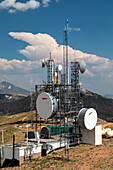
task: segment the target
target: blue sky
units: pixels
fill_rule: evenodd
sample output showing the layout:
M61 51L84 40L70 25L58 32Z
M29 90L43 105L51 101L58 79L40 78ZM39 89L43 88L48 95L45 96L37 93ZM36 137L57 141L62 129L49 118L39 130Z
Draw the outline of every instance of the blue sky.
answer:
M43 58L48 59L50 50L52 52L52 56L55 60L57 64L62 61L62 50L63 34L63 30L65 23L66 18L68 18L70 31L69 32L69 59L73 60L75 57L79 60L84 59L87 65L87 70L85 74L81 76L83 84L82 86L87 89L102 94L110 93L113 94L113 35L113 0L106 1L108 0L23 0L0 0L0 81L7 81L24 88L28 89L32 86L37 83L42 83L42 79L46 79L45 73L46 69L41 70L40 60Z

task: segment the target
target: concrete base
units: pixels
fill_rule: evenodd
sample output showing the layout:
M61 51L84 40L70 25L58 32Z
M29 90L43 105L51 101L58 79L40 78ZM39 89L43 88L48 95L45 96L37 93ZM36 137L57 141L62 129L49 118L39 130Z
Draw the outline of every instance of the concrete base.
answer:
M29 158L32 159L36 158L41 157L42 145L40 144L30 143L29 142L28 147L26 143L17 143L16 145L15 143L14 154L14 158L19 161L19 165L23 164L25 160L28 160ZM2 156L0 160L1 164L1 166L2 166L6 158L7 159L12 159L13 157L13 146L11 145L5 145L1 146L2 148Z

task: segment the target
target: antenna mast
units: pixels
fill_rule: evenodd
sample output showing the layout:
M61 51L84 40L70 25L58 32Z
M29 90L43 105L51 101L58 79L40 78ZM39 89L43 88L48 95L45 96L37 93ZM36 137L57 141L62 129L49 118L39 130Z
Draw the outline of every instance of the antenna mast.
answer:
M48 59L46 63L47 69L47 82L50 86L50 83L52 85L54 81L54 76L53 78L54 70L54 61L51 56L51 52L48 54L50 54L50 58Z
M68 84L69 82L68 66L68 20L67 18L66 24L64 29L63 40L63 64L64 78L64 84Z

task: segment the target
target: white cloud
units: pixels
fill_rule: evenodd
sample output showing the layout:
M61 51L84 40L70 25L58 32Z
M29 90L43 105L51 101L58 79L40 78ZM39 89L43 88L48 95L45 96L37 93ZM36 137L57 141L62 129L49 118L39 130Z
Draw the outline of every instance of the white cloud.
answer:
M25 71L31 68L31 71L36 71L38 74L38 70L39 72L41 71L36 69L41 69L41 65L39 65L39 61L42 59L47 59L49 58L49 54L51 51L52 57L55 60L56 64L61 63L62 63L63 45L58 44L55 38L47 34L40 34L42 33L35 34L23 32L10 32L9 35L16 39L24 41L28 43L28 45L23 49L19 50L19 52L31 60L27 62L27 60L24 64L23 62L11 61L11 63L7 62L6 63L4 67L0 65L0 68L6 69L7 67L10 71L14 69L14 66L18 68L17 71L21 71L23 67L24 72ZM68 46L69 54L69 58L71 58L71 61L75 59L79 61L83 59L86 62L88 70L86 70L85 74L82 75L88 82L90 84L91 90L95 91L100 89L100 92L106 94L104 93L109 93L110 89L109 87L110 86L112 86L113 82L110 77L113 77L113 60L109 60L108 58L101 57L94 54L91 54L85 53L79 50L74 50L73 48L69 47ZM107 85L107 91L105 92L105 88ZM110 82L108 87L108 82L108 81L110 81Z
M23 50L19 50L19 52L25 56L26 56L31 60L39 60L46 57L47 59L48 57L50 52L52 52L52 56L57 60L58 60L57 56L59 56L61 58L62 47L58 45L55 39L49 35L48 34L44 34L38 33L39 34L25 33L24 32L18 33L10 32L9 35L16 39L25 41L26 42L30 44L30 46L28 46L24 49Z
M94 77L94 74L90 71L87 69L86 68L85 74L89 76L90 77Z
M13 7L15 5L16 1L17 0L5 0L0 3L0 7L4 9L11 7Z
M34 71L38 69L38 67L42 64L38 61L28 61L22 60L22 61L14 59L13 60L9 60L9 61L5 59L0 58L0 73L1 71L4 75L7 71L7 73L14 74L14 73L17 74L26 73Z
M81 29L79 28L73 28L69 27L69 31L81 31Z
M113 72L110 73L106 75L109 76L107 77L112 78L113 76Z
M21 40L26 42L31 45L26 46L26 48L24 49L19 50L19 52L31 60L39 60L43 58L48 58L50 52L52 53L52 57L54 58L56 62L62 62L62 58L63 46L57 43L57 41L51 36L47 34L40 34L42 33L35 34L23 32L10 32L9 35L16 39ZM69 52L69 56L70 54L72 60L76 59L75 58L79 60L84 59L85 62L91 65L92 69L97 71L100 69L106 69L110 67L110 64L113 64L113 61L103 57L99 57L99 56L93 54L83 53L83 52L79 50L75 50L70 47L68 47Z
M86 62L94 65L94 64L98 65L99 64L107 64L109 61L109 59L103 57L99 57L99 56L93 54L83 53L82 51L76 50L76 57L80 59L84 59Z
M46 81L45 69L42 69L40 73L41 63L42 62L36 61L28 61L22 60L22 61L14 59L15 60L9 60L9 61L5 59L0 58L0 82L5 81L7 81L13 84L29 90L30 90L30 88L31 84L33 89L34 88L36 84L42 83L42 76ZM32 78L33 79L30 86L30 78Z
M40 7L42 5L44 7L48 7L49 5L50 2L51 4L51 0L42 0L41 4L39 1L35 0L28 0L28 1L24 3L25 2L17 2L17 0L3 0L0 4L0 9L7 9L9 13L15 13L17 11L22 11L24 12L30 9L36 9ZM54 1L57 3L60 1L58 0Z
M13 69L11 65L10 65L8 60L4 59L1 59L0 57L0 70L4 71L11 70Z
M37 61L28 61L22 60L22 61L14 59L15 60L9 60L9 61L5 59L0 58L0 82L5 81L7 81L13 84L26 89L30 90L32 84L32 88L34 88L36 84L42 83L42 76L45 81L46 79L46 73L45 75L46 69L42 69L40 72L41 66L41 62ZM30 83L31 78L32 78L32 82Z
M99 63L98 62L96 66L92 66L92 69L97 72L104 71L105 70L109 70L113 68L113 60L105 59L104 58L103 62Z
M42 79L41 81L40 76L37 72L37 74L28 74L30 73L26 74L10 74L10 75L6 73L7 74L2 74L0 71L0 82L5 81L6 81L15 85L23 88L28 90L32 90L30 89L34 90L36 84L39 84L39 82L42 83ZM32 82L30 82L30 81L32 77Z
M15 13L17 11L13 9L11 9L10 8L9 13Z
M42 0L43 6L44 7L48 7L50 2L52 1L50 0Z
M5 0L0 3L0 8L3 9L8 9L9 11L9 13L13 13L17 11L17 10L22 11L26 11L30 9L35 9L40 7L40 2L39 2L35 0L30 0L25 3L17 2L15 1L17 0Z

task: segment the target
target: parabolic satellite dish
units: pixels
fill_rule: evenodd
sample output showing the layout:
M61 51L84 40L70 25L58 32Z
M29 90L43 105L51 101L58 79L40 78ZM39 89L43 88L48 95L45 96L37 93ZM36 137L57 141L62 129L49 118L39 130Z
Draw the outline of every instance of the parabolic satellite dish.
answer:
M58 108L57 104L57 100L56 98L53 94L49 93L44 92L40 93L37 99L36 104L36 108L38 113L40 117L44 119L51 118L54 116L55 116L55 115L57 111L57 106Z
M84 89L80 89L80 96L83 97L86 95L86 90Z
M42 61L42 68L45 67L46 63L44 59L42 59L41 63Z
M80 127L85 128L89 130L91 130L96 126L97 120L97 113L95 109L91 108L87 109L88 108L84 108L80 110L78 116L78 123Z
M56 68L56 71L61 71L62 69L62 65L58 65Z
M84 60L81 60L79 63L80 68L80 72L83 73L85 72L86 68L86 62L85 64Z

